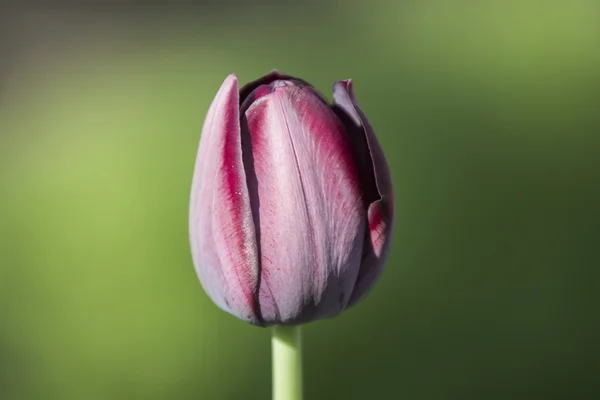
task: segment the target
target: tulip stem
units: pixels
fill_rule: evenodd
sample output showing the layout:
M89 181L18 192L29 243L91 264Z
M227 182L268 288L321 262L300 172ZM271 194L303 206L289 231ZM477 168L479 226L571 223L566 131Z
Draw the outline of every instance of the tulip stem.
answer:
M277 326L273 328L272 343L273 393L273 400L302 400L303 395L302 390L302 360L301 331L300 326L289 327Z

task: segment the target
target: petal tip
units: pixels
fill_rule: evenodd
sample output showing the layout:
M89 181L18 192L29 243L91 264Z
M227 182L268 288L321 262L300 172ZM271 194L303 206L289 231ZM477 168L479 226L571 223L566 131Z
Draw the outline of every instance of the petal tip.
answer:
M239 80L237 74L233 73L230 73L225 79L223 83L223 86L231 86L235 85L237 86Z
M351 95L352 95L353 91L352 90L352 86L353 82L351 78L347 79L346 79L338 81L334 84L334 91L336 86L342 86L343 89Z
M272 69L271 71L259 79L267 79L270 81L278 79L283 79L287 77L287 75L282 73L278 70L276 69Z

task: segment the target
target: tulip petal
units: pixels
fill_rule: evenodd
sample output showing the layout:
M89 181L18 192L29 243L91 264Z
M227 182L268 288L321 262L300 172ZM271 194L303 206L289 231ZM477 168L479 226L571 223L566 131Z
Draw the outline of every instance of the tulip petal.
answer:
M256 179L249 181L250 191L257 190L259 202L258 211L261 262L261 272L259 296L260 306L265 324L296 324L334 315L345 310L354 287L360 264L366 221L359 180L351 147L342 125L333 112L311 90L292 81L278 81L272 87L272 92L259 98L249 106L242 120L242 136L249 135L252 149L252 166Z
M202 285L209 296L219 307L243 320L256 324L262 324L257 305L257 291L259 268L256 235L251 211L245 171L243 166L239 108L238 79L233 73L225 79L210 107L203 128L195 168L191 194L190 217L190 239L194 264Z
M264 85L268 85L277 80L287 80L299 82L304 85L310 87L309 83L299 78L294 77L286 74L280 73L278 70L274 69L272 71L265 75L255 80L244 85L240 90L240 105L260 86Z
M391 243L394 221L394 211L393 188L389 168L381 147L365 115L360 108L353 93L351 80L345 80L334 83L334 108L338 113L343 112L346 116L346 131L351 135L355 136L355 143L363 138L366 143L367 154L358 147L359 159L370 159L371 166L364 166L363 171L372 171L374 180L376 184L377 196L371 199L368 209L368 233L363 252L363 259L357 281L349 305L356 303L360 298L366 294L380 275L387 257ZM367 189L367 197L372 196L372 190L369 190L369 181L364 184Z

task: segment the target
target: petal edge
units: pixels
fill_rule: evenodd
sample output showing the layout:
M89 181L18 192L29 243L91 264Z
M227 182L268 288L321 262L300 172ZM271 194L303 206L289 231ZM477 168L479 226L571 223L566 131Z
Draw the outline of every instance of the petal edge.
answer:
M365 243L365 248L357 282L350 301L349 305L354 304L368 292L382 271L390 248L394 224L395 215L392 183L388 165L382 149L366 116L362 111L355 97L352 86L352 80L348 79L334 83L334 105L344 111L356 126L363 130L371 159L375 181L380 198L372 202L368 207L368 236Z

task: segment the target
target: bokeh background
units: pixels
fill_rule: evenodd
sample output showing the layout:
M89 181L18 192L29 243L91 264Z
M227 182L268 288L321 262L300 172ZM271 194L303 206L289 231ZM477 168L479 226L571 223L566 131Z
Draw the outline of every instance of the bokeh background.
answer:
M198 3L88 2L9 2L0 4L0 399L266 399L270 397L270 330L249 326L218 310L203 292L195 274L188 249L187 214L192 171L205 112L225 76L234 71L244 83L274 68L309 80L330 98L333 81L353 77L357 95L389 158L395 185L397 222L390 262L376 287L364 301L336 319L311 323L304 328L306 399L600 399L599 267L600 201L600 3L590 0L538 1L396 0L363 2L347 0L301 2L224 0Z

